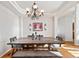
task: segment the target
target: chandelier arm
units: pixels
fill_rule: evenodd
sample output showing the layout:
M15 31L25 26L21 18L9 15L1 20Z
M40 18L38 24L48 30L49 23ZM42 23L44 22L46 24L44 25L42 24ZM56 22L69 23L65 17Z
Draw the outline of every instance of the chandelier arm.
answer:
M32 9L31 10L29 9L26 10L26 14L30 17L33 18L37 18L35 19L39 18L39 17L44 15L44 10L40 10L39 12L38 8L39 9L35 1L32 6Z

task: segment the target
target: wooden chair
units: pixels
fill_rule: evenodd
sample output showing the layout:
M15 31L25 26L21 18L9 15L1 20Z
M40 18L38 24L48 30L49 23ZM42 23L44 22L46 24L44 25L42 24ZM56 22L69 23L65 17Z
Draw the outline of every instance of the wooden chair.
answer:
M59 36L56 36L56 39L59 41L63 41L63 38Z
M32 35L28 35L28 37L32 37Z
M34 49L34 45L30 44L28 45L23 45L23 50L33 50ZM28 35L28 37L29 37L33 40L34 39L34 35Z
M10 42L12 42L18 39L17 38L15 35L14 37L10 38Z
M61 47L61 44L64 44L64 41L62 37L60 36L56 36L56 39L53 41L55 41L54 44L59 44L59 47ZM51 46L56 47L54 45Z
M36 50L44 50L45 46L44 48L44 44L39 44L37 45L36 46ZM41 40L41 38L45 37L42 35L37 35L37 40Z
M22 49L22 46L20 45L11 45L12 50L11 55L12 55L17 51ZM16 37L12 37L11 39L10 37L10 42L12 42L18 39Z
M17 37L16 36L12 37L15 39L13 40L17 40Z

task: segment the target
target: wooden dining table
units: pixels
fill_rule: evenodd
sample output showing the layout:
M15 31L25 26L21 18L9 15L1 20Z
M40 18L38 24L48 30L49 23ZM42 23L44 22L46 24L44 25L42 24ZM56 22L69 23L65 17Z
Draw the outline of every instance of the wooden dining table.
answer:
M29 44L36 45L40 45L41 44L42 45L47 44L48 46L48 50L50 50L51 43L52 44L60 44L60 47L62 43L63 44L65 42L57 41L56 42L56 38L50 37L42 37L39 39L40 38L34 39L33 39L30 37L21 37L16 40L12 42L6 43L9 45L13 45L11 46L16 45L31 45ZM12 46L12 48L13 48L13 47Z
M16 40L12 42L7 43L7 45L11 45L13 49L13 45L21 45L21 46L24 46L24 45L33 45L34 46L34 45L44 45L47 44L48 46L47 46L48 50L47 51L50 51L51 50L51 46L52 44L60 44L61 47L61 44L63 44L64 42L61 42L61 41L56 41L56 38L52 38L52 37L42 37L40 39L38 38L37 39L33 39L31 37L21 37ZM20 51L18 52L18 51L14 54L14 50L12 50L12 54L11 55L16 56L19 55L19 53ZM19 57L22 56L21 54ZM32 50L32 51L35 51L35 50ZM24 52L22 52L24 54ZM45 50L44 50L45 51ZM46 53L46 52L45 52ZM47 52L48 53L48 52ZM30 53L31 54L31 53ZM38 56L39 56L39 55Z

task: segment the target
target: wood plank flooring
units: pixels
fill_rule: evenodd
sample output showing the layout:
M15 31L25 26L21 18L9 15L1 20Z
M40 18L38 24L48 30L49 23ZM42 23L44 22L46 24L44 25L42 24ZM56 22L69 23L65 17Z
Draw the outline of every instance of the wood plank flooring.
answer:
M68 51L63 48L60 48L59 50L63 56L62 58L73 58L74 56L68 52Z
M74 57L71 53L67 52L69 51L67 50L62 47L58 49L63 56L63 58L74 58ZM67 42L62 46L70 47L79 48L79 46L72 45L74 44L72 43L67 43ZM11 58L10 52L12 51L9 51L8 53L1 57L4 58Z

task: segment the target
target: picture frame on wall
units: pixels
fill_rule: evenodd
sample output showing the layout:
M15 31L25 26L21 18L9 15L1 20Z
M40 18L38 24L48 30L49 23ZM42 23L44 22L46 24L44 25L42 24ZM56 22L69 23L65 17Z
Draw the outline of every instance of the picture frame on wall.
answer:
M34 22L36 23L33 23L32 27L33 25L33 31L43 31L43 23L39 22Z

